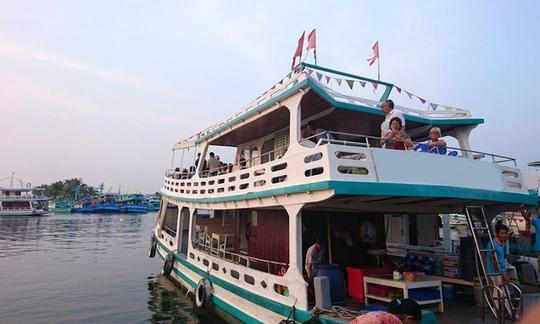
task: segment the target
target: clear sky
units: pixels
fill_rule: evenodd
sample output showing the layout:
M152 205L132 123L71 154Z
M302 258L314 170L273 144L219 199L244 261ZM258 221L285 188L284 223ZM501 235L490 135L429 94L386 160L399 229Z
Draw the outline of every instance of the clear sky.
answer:
M394 82L434 102L470 109L475 116L485 117L486 123L473 131L471 143L474 149L516 157L522 168L529 161L540 159L539 104L540 1L200 1L0 1L0 179L12 172L36 185L72 177L81 177L92 186L104 182L106 188L122 186L123 190L150 192L158 190L171 160L171 148L174 143L237 111L287 73L298 37L305 30L318 29L318 64L375 78L377 69L366 66L375 39L381 43L381 72L383 80Z

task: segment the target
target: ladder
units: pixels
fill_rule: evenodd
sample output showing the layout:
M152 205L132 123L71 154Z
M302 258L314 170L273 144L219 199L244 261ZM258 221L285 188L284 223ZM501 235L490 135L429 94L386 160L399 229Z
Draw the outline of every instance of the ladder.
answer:
M519 233L519 226L517 221L515 217L516 213L512 212L511 216L508 220L508 224L511 231L511 238L514 238L516 244L518 249L519 256L524 260L528 262L529 258L529 257L525 255L524 250L523 252L524 239Z
M514 299L507 286L516 287L512 284L506 284L502 282L501 278L503 274L494 254L494 239L490 224L487 220L483 206L465 206L465 213L476 251L476 269L480 286L484 293L484 299L493 314L500 323L505 322L506 310L509 307L510 319L514 319L517 314L517 306L521 301L521 290L512 289L518 292L517 297ZM487 240L487 244L482 244L482 239ZM482 317L484 320L484 308L482 308ZM488 261L490 266L488 271Z

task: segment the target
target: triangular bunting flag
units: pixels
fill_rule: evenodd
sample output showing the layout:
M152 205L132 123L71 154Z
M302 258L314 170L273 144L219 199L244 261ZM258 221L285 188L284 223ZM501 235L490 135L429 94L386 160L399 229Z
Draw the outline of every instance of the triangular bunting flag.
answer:
M325 76L326 81L327 85L329 83L331 78L329 76Z
M341 85L342 81L343 80L339 78L335 78L335 82L336 81L338 85Z
M320 81L323 75L321 73L317 72L316 73L317 79Z
M433 103L431 103L430 102L429 107L434 111L437 109L438 105Z
M373 82L372 81L372 85L374 89L377 89L378 88L378 84Z
M310 76L313 72L313 70L311 69L307 69L306 71Z
M353 89L354 81L355 80L345 80L350 88L351 89Z
M363 88L365 88L366 84L366 82L364 81L358 81Z
M413 94L405 90L405 92L409 98L410 99L412 99Z
M424 104L426 103L426 100L422 98L418 97L417 97L423 105Z
M395 87L398 93L401 93L401 88L397 87L396 85Z

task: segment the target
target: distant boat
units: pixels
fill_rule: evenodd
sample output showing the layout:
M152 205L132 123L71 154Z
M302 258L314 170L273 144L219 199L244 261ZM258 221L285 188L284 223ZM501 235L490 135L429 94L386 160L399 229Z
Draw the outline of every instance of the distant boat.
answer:
M146 197L147 201L146 206L147 204L148 211L152 212L153 211L159 211L160 207L160 200L159 196L155 195L150 195Z
M116 204L116 194L106 194L98 198L90 199L84 199L78 202L71 210L72 213L117 213L121 212L120 208Z
M147 201L143 194L131 194L127 195L119 196L116 200L116 206L119 208L120 212L129 213L147 213L148 211Z
M50 208L53 212L60 213L69 213L73 209L75 204L73 201L69 200L61 200L57 201L50 201L49 204L49 210Z
M17 178L12 174L11 176L0 180L2 181L10 179L10 183L9 187L0 187L0 216L36 216L43 215L49 212L48 203L48 198L44 194L44 189L38 188L33 188L30 183L27 183L25 187L22 180ZM15 178L20 182L20 188L15 188L13 185Z

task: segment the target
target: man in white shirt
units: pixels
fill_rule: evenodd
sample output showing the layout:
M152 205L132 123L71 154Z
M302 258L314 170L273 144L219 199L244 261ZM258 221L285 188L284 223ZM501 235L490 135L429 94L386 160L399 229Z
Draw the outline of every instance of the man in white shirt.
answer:
M402 112L398 108L394 108L394 104L392 100L386 100L381 104L381 109L386 116L385 119L381 125L381 138L385 137L388 132L390 132L390 121L396 117L401 119L402 123L402 128L404 132L405 128L405 120Z
M216 158L213 152L210 152L208 162L207 164L209 169L209 173L212 177L213 176L217 175L219 167L219 160L217 159Z

